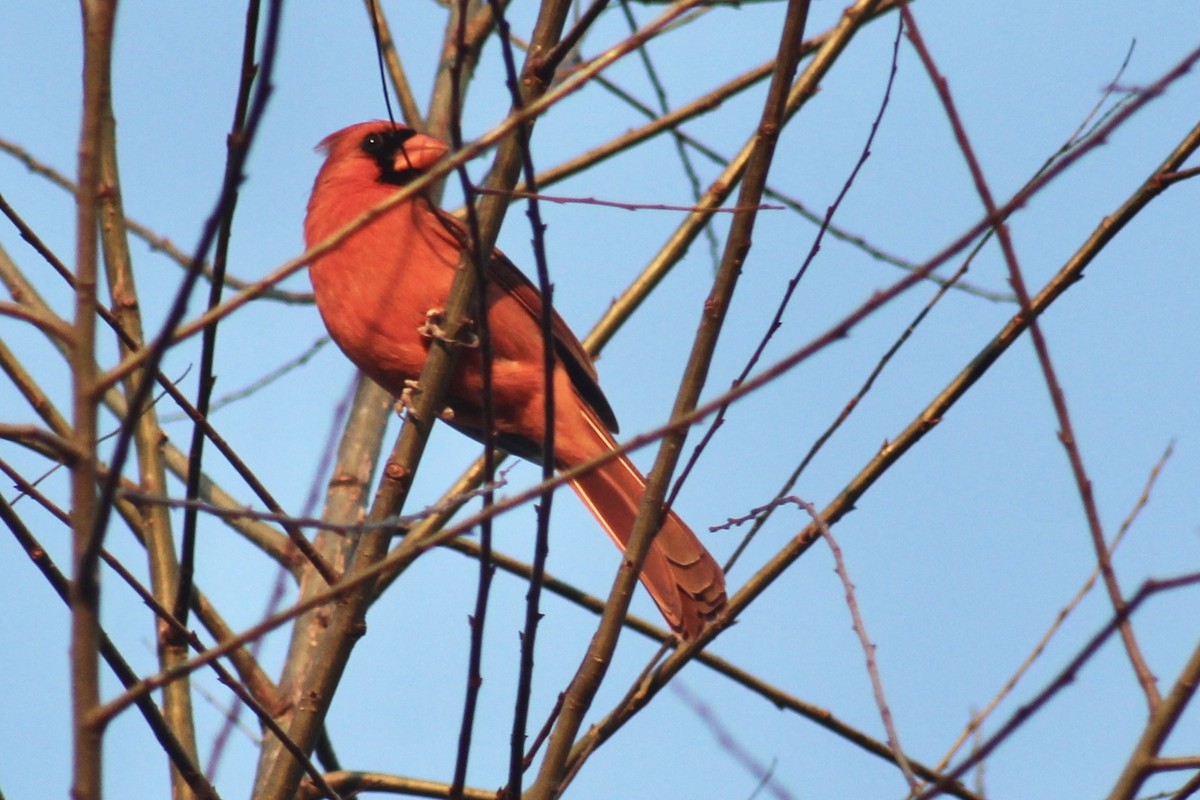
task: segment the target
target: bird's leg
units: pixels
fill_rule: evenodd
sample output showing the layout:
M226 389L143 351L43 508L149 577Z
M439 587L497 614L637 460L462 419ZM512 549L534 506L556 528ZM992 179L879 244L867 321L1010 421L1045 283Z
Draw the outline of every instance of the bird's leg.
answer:
M439 308L426 310L425 321L418 329L418 333L422 336L431 339L435 339L452 345L470 348L475 348L479 346L479 337L472 331L473 325L473 320L466 320L458 338L451 336L442 326L444 319L444 310Z

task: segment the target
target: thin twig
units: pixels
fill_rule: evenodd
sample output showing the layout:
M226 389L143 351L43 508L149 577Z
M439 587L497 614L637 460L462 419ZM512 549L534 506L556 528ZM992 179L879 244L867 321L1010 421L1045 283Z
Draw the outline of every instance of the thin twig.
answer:
M1130 757L1107 800L1132 800L1144 781L1157 769L1171 768L1158 766L1160 750L1191 703L1200 684L1200 646L1197 646L1180 672L1173 686L1152 713Z
M73 727L72 732L73 765L71 791L74 800L100 800L102 789L102 749L103 727L90 725L88 719L100 705L99 663L103 637L100 625L100 590L97 557L101 539L97 522L106 518L108 511L97 492L98 380L100 374L95 361L98 266L98 238L101 140L104 114L111 91L111 64L116 2L102 0L85 0L81 5L83 20L83 100L78 145L78 194L76 198L76 226L74 327L69 359L72 382L72 440L78 463L71 472L72 566L69 592L71 615L70 664Z
M1200 770L1173 793L1164 793L1164 796L1170 798L1170 800L1188 800L1200 792Z
M240 192L241 171L245 156L243 149L250 143L246 140L249 106L257 74L256 49L262 0L249 0L246 12L238 82L230 131L226 138L227 155L222 184L227 188L217 230L207 308L211 309L220 303L223 291L232 227ZM175 615L185 628L194 571L198 515L196 509L189 508L184 511L180 545L178 586L173 608ZM214 369L218 324L214 323L202 332L195 406L198 415L204 419L208 417L214 381ZM192 501L199 496L204 447L206 438L203 425L193 424L188 457L189 463L186 484L186 498Z
M139 710L172 766L200 799L207 800L219 800L217 793L200 771L188 750L181 744L151 696L144 696L136 701ZM5 524L63 602L70 603L70 581L64 576L7 501L0 497L0 518ZM128 688L136 684L137 675L103 631L99 631L97 643L98 651L123 685Z
M801 475L832 436L860 405L882 371L930 312L942 299L948 289L964 287L963 277L994 234L989 230L978 240L955 273L948 278L930 275L940 288L878 362L858 391L841 410L836 418L815 441L776 494L775 501L765 504L754 512L757 516L752 527L745 535L727 561L725 568L727 572L766 524L777 501L790 495ZM1048 157L1027 182L1026 187L1061 158L1077 148L1085 145L1089 137L1106 122L1109 117L1118 110L1120 104L1099 117L1089 131L1089 124L1099 113L1110 93L1105 93L1076 129L1058 149ZM996 295L971 287L968 292L995 300L1016 301L1015 295ZM917 265L903 263L881 253L881 258L911 273L922 272ZM1118 79L1128 62L1131 49L1117 74ZM715 532L729 525L712 527Z
M721 748L737 763L758 780L760 788L765 788L773 795L781 800L793 800L795 795L773 778L773 765L764 765L740 742L717 716L711 707L688 689L682 681L675 681L671 685L673 691L711 733Z
M1030 653L1003 686L981 711L973 713L969 723L935 767L940 770L945 768L965 742L978 732L987 718L1012 691L1036 660L1041 656L1049 642L1065 622L1068 617L1092 589L1099 574L1099 566L1096 566L1076 594L1055 616L1054 620ZM1108 547L1107 556L1111 558L1139 513L1149 501L1150 493L1167 461L1173 452L1173 444L1168 446L1152 469L1142 492Z
M391 531L418 523L451 507L458 508L462 503L506 485L502 479L441 501L418 512L395 516L376 521L364 521L352 523L339 523L311 515L295 516L273 512L258 511L247 508L232 508L197 499L171 498L126 487L119 490L118 495L145 506L164 506L174 508L198 510L222 519L246 519L292 525L298 528L310 528L329 531L347 535L358 535L382 531Z
M52 184L76 196L78 192L77 185L63 174L36 158L20 145L0 137L0 150L8 154L25 166L31 172L45 178ZM128 231L140 239L154 252L160 252L176 263L186 268L191 262L191 258L168 239L156 233L146 225L126 216L125 225ZM270 287L259 295L264 299L295 305L311 305L314 301L312 292L294 292ZM228 276L225 281L228 286L238 290L248 289L253 283ZM212 266L205 262L202 266L204 278L211 280Z
M1118 633L1122 622L1134 614L1144 602L1159 594L1200 585L1200 573L1191 573L1173 578L1145 581L1120 612L1116 613L1078 652L1044 689L1017 710L1009 720L975 749L971 755L946 775L947 779L957 779L985 759L1016 730L1037 713L1056 695L1074 682L1083 666L1094 657L1113 634ZM1187 690L1188 694L1195 691L1197 674L1200 669L1200 647L1193 652L1188 666L1181 675L1181 681L1190 678L1193 684ZM943 792L942 786L936 785L917 796L914 800L930 800ZM1136 783L1140 783L1142 765L1131 761L1129 768ZM1133 794L1117 794L1115 790L1110 799L1130 797ZM1144 736L1151 736L1153 726L1148 726ZM1153 735L1163 734L1162 729L1155 729Z
M869 157L872 145L890 101L892 89L897 71L900 39L903 28L902 22L898 21L888 76L878 110L860 154L833 202L828 206L825 217L808 251L784 289L774 315L757 345L747 360L742 370L732 383L733 388L746 380L758 363L774 335L782 326L785 313L795 292L820 250L824 233ZM695 466L720 427L724 424L728 408L723 408L715 415L687 460L677 479L667 500L669 506L674 501Z
M1092 488L1077 441L1063 390L1056 374L1041 327L1036 317L1030 315L1029 331L1060 428L1059 437L1066 452L1084 509L1096 556L1114 611L1120 613L1125 602L1107 553L1107 546ZM977 191L994 226L1009 272L1010 280L1024 313L1029 314L1031 303L1007 224L999 212L951 95L946 79L941 75L924 43L911 11L907 6L900 9L908 29L908 35L937 92L952 128L960 150L967 162ZM1136 640L1131 624L1126 620L1121 627L1121 637L1152 714L1161 698L1153 674L1146 663Z
M466 224L468 241L460 256L459 272L473 272L474 282L456 282L451 294L456 290L463 296L472 295L470 317L475 320L481 359L481 376L485 485L494 481L495 463L491 455L495 448L495 401L492 374L494 355L488 300L488 259L482 241L476 194L464 165L456 170L464 196L467 210ZM466 685L450 797L458 800L465 786L479 694L482 684L482 654L486 617L495 568L491 562L492 524L490 518L481 525L479 566L474 609L468 621L470 630ZM472 5L471 0L458 0L457 11L448 24L454 27L455 57L450 69L449 130L452 149L462 148L462 107L466 79L464 67L473 55L467 44L467 21ZM490 4L498 31L507 29L500 4ZM422 453L418 449L412 452L412 460L403 462L405 469L414 470ZM457 353L450 348L446 371L453 368ZM495 496L490 491L483 494L484 508L492 504ZM510 83L516 93L516 76L511 74ZM443 382L439 394L446 390Z
M653 90L659 107L658 112L663 115L670 113L670 104L663 84L649 54L647 42L637 49L642 65ZM672 130L672 141L694 199L698 201L702 194L702 186L698 174L680 133L676 130ZM710 220L704 227L704 232L708 246L713 271L719 267L719 242ZM631 33L636 33L637 23L627 0L620 0L620 6Z
M829 525L843 517L883 474L929 432L1026 329L1030 316L1022 312L1009 321L1002 329L900 434L885 444L821 513ZM617 707L590 729L573 750L573 759L584 756L617 731L681 669L812 545L819 533L811 524L776 554L728 601L727 613L673 653L642 688L635 704ZM1200 125L1195 126L1120 207L1102 220L1101 224L1032 301L1031 314L1040 315L1072 285L1103 248L1162 191L1153 178L1159 173L1173 171L1200 147ZM975 239L987 226L986 219L971 228L913 274L877 294L813 342L740 387L737 393L749 392L843 335L881 304L900 294ZM1017 192L1004 208L1006 214L1021 206L1067 168L1091 151L1200 59L1199 47L1168 71L1146 92L1121 109L1084 145L1063 158L1039 178ZM695 421L691 414L677 424ZM697 412L712 410L711 404Z
M478 188L477 193L487 195L502 194L507 197L534 200L540 200L558 204L582 204L616 208L632 211L645 210L656 210L686 212L725 213L734 214L745 211L783 210L783 205L759 204L751 208L735 207L723 207L691 206L651 203L634 203L606 200L593 197L574 197L549 195L530 190L503 191ZM536 186L536 175L522 186Z
M384 12L380 0L364 0L367 12L372 21L372 26L377 46L399 100L401 113L408 126L417 130L424 129L424 122L410 85Z
M851 616L853 629L858 637L863 650L876 704L897 764L904 776L911 791L915 791L919 785L907 758L904 754L883 687L882 679L875 656L876 647L869 638L855 594L855 588L846 568L842 552L828 526L811 503L798 499L799 505L806 510L829 546L835 562L835 570L842 584Z
M573 26L564 33L560 40L543 56L535 54L529 66L532 73L538 76L543 82L551 83L559 68L572 52L576 52L581 40L608 5L609 0L593 0L583 13L578 15ZM528 51L527 44L521 41L510 33L504 36L505 47L514 42Z
M1162 174L1159 178L1160 184L1164 187L1168 186L1174 183L1200 176L1200 167L1196 167L1188 169L1176 171Z
M267 372L241 388L233 390L211 401L207 416L229 405L248 398L299 368L305 365L323 348L331 342L329 335L322 335L301 353ZM159 418L162 423L178 422L190 419L189 415L182 413L160 414Z
M899 351L904 346L933 309L960 280L984 245L982 241L975 246L959 268L950 278L939 282L939 288L887 350L880 358L852 398L844 405L836 417L816 439L771 501L750 512L749 518L734 518L724 525L712 527L713 532L728 527L731 523L740 525L752 519L755 524L744 536L725 564L725 570L729 571L770 518L774 509L789 496L800 477L831 438L858 408L874 386L877 379Z

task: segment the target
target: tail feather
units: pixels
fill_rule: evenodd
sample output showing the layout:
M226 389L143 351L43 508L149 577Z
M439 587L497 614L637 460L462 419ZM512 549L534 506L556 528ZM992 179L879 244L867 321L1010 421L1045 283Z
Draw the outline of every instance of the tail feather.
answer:
M644 564L640 578L671 627L686 638L694 636L706 620L711 619L724 607L726 600L723 570L689 527L673 512L667 512ZM626 549L641 498L645 490L645 479L627 458L621 457L573 481L572 486L622 551Z

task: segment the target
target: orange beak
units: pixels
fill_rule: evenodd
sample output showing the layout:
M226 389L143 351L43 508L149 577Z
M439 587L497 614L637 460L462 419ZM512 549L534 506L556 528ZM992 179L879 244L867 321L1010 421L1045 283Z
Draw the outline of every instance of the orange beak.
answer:
M449 148L446 144L435 138L421 134L417 134L406 140L396 157L394 167L397 172L412 170L425 171L434 165L448 152Z

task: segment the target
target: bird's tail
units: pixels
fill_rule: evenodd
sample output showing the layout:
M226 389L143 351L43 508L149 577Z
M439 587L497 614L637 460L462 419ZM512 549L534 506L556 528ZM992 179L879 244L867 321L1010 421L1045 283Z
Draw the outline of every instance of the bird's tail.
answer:
M649 551L640 578L671 627L685 638L690 638L697 633L705 621L715 616L727 603L723 570L693 532L674 512L668 511ZM626 548L646 485L645 479L626 457L622 456L572 481L573 488L623 552ZM611 443L611 436L603 435Z

